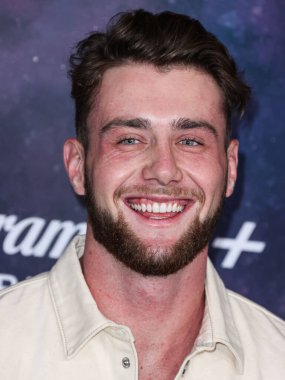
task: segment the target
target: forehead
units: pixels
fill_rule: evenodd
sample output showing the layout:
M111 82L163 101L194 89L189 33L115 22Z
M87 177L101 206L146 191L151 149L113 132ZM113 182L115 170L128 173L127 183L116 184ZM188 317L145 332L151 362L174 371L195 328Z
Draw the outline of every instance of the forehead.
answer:
M213 78L209 75L195 68L175 67L165 70L161 70L149 64L128 64L109 69L104 73L101 85L94 100L92 108L88 118L88 123L92 128L96 126L101 125L116 117L122 117L126 118L134 117L147 118L154 123L167 121L185 117L195 120L202 120L225 127L225 118L223 108L223 95L221 90Z

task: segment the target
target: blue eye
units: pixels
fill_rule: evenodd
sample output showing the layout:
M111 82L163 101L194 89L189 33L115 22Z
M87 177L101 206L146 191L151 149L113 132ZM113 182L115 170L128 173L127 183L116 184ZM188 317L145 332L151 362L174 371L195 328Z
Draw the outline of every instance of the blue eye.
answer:
M138 143L138 140L134 138L126 138L124 139L120 141L119 140L119 144L129 145L133 145Z
M186 139L184 139L179 142L179 144L184 145L191 146L195 146L202 145L194 139L188 138Z

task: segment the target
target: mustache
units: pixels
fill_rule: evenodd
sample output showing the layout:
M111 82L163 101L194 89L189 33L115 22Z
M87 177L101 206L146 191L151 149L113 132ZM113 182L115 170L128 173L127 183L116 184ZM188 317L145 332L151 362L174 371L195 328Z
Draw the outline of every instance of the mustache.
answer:
M114 194L114 199L119 199L122 195L126 195L135 193L142 196L147 195L164 195L185 198L189 198L197 200L201 203L204 203L205 199L205 195L203 191L199 188L194 189L182 187L158 187L143 185L133 185L131 186L123 186L116 190Z

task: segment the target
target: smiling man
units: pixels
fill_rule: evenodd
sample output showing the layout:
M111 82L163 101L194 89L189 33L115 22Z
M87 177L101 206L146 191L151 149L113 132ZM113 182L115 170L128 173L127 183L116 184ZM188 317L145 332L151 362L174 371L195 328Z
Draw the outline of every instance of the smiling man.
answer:
M64 162L75 193L86 197L88 216L86 237L77 237L51 271L4 291L1 296L1 339L0 360L0 379L101 379L156 379L281 380L285 377L284 350L285 323L259 306L226 289L208 259L208 244L225 197L232 195L237 175L238 141L230 139L230 120L234 112L242 113L249 95L249 89L239 76L234 62L223 45L197 21L186 16L166 12L156 15L141 10L118 15L109 24L106 33L94 33L79 43L71 59L72 96L75 100L77 138L67 140L64 146ZM6 326L7 322L13 323L13 330Z
M149 64L133 62L109 69L104 76L93 108L88 117L89 147L85 152L79 140L68 140L65 145L65 160L68 173L76 192L81 195L86 195L90 220L86 243L86 250L107 250L106 261L114 260L111 253L128 267L144 275L165 276L176 272L195 258L205 247L209 239L224 197L231 194L236 177L237 153L237 141L231 141L225 151L226 127L222 94L212 77L196 68L174 66L164 71Z

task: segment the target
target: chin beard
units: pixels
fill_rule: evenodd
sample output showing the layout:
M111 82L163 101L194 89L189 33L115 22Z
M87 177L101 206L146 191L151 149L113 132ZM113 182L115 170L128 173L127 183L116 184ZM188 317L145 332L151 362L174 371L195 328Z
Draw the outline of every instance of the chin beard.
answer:
M89 220L95 240L104 246L108 252L127 267L136 272L146 276L166 276L175 273L193 261L209 242L221 210L224 198L224 193L222 194L220 202L214 214L201 222L197 216L188 228L180 238L174 245L169 247L157 246L146 246L139 238L129 227L120 213L116 221L108 211L99 208L94 197L91 184L87 175L85 175L85 186L86 202Z

